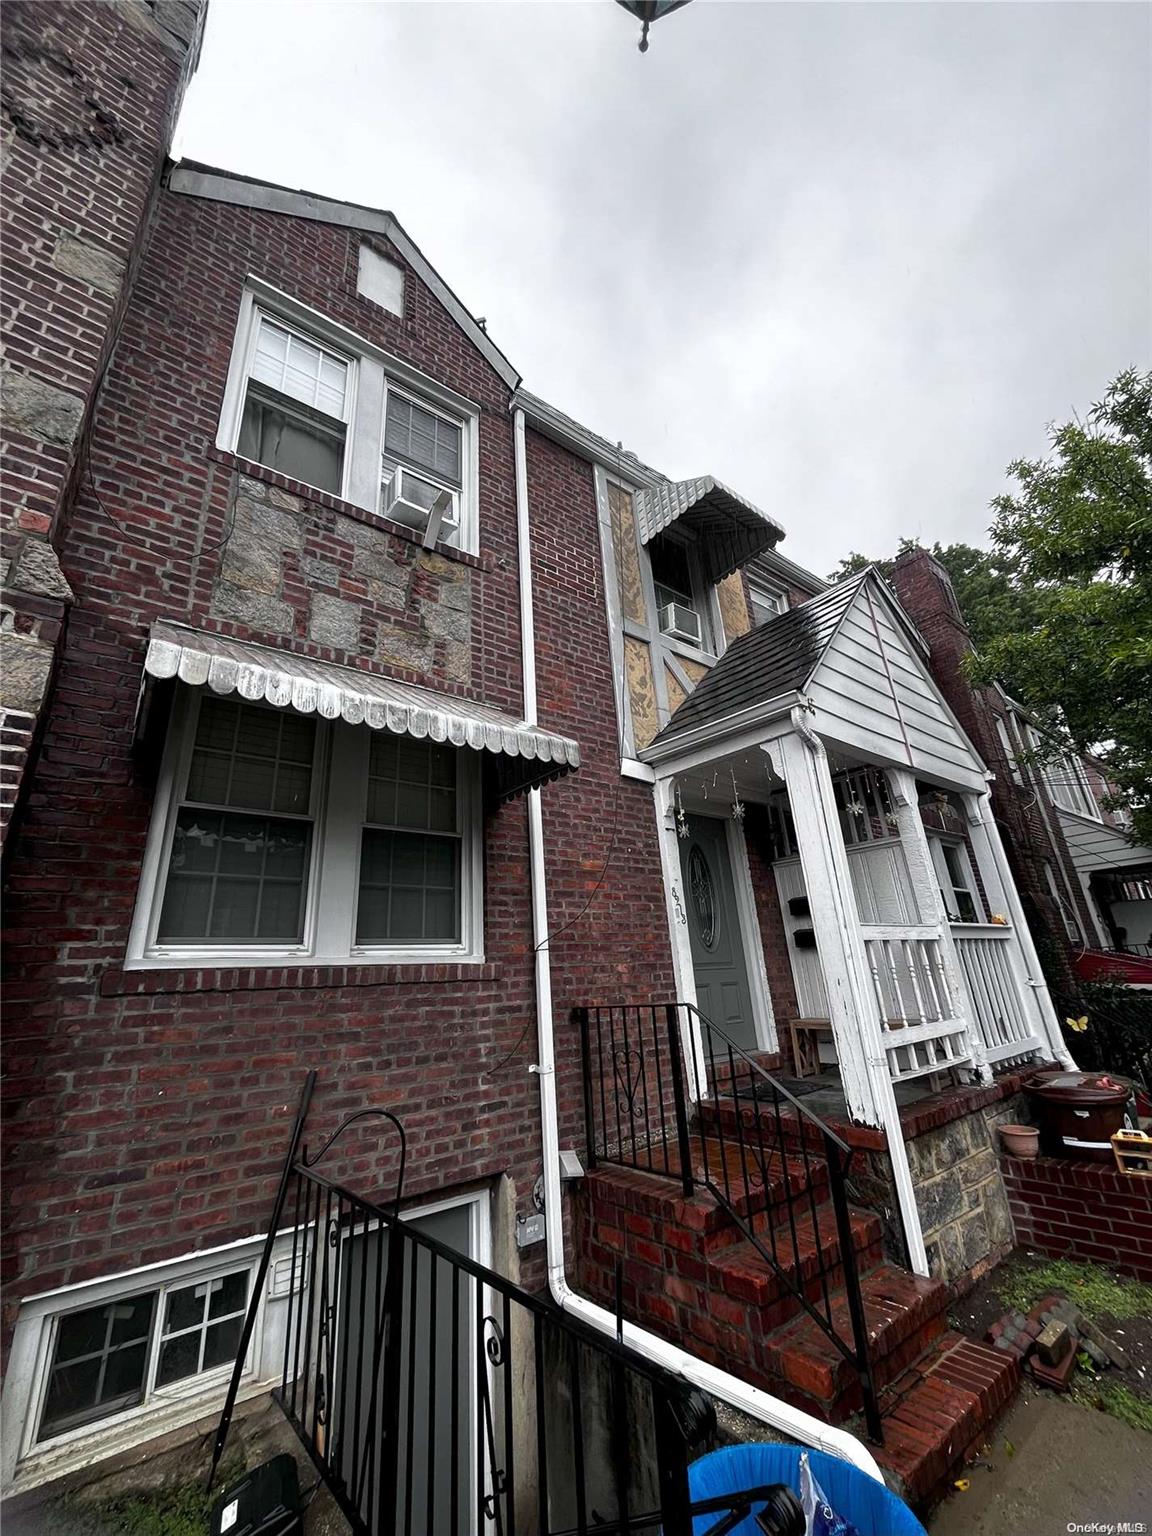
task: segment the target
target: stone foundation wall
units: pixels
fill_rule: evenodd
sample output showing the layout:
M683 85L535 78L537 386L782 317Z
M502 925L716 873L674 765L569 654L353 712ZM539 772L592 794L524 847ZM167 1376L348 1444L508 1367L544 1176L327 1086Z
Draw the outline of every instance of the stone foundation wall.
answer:
M1004 1257L1015 1244L1012 1220L1000 1167L997 1129L1000 1124L1019 1121L1023 1110L1023 1096L1017 1095L927 1131L908 1142L908 1154L932 1275L949 1281L977 1277Z

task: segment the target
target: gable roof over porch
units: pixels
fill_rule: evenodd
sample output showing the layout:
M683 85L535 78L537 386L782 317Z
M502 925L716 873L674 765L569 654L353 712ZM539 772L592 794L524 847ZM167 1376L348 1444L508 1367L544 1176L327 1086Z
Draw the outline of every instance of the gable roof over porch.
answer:
M730 726L746 727L788 711L801 697L812 706L811 724L824 738L868 759L905 765L924 776L974 788L984 788L986 768L930 676L925 643L879 575L871 567L856 577L839 583L736 640L640 756L665 760L679 745L724 735Z

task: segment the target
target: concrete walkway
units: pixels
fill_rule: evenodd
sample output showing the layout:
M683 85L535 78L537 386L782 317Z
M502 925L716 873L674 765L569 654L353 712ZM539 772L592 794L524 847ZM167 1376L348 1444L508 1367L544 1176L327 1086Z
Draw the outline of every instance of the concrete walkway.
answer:
M977 1463L965 1472L971 1483L968 1492L953 1492L927 1523L931 1536L1062 1536L1078 1527L1104 1535L1127 1520L1131 1531L1152 1531L1152 1437L1103 1413L1045 1394L1027 1393L998 1428L985 1459L993 1468ZM1015 1446L1014 1457L1005 1453L1006 1440Z

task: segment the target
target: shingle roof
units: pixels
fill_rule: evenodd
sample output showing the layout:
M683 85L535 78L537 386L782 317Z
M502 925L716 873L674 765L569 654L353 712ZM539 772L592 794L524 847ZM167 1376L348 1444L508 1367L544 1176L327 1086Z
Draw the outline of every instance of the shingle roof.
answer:
M733 714L786 693L804 690L845 614L871 572L866 570L857 578L839 582L802 605L792 608L733 642L717 664L677 710L650 746L661 747L697 728L713 724Z

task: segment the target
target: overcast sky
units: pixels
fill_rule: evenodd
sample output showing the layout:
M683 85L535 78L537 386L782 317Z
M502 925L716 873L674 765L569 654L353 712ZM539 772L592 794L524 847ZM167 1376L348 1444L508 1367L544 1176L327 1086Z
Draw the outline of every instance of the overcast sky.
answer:
M655 25L648 54L637 53L638 23L610 0L444 3L385 0L211 0L202 61L177 132L176 154L393 212L538 394L675 477L712 472L774 515L789 530L782 551L823 573L851 549L887 555L900 535L981 542L1008 460L1045 451L1045 424L1086 408L1120 368L1152 358L1152 6L1141 4L791 4L698 0Z

